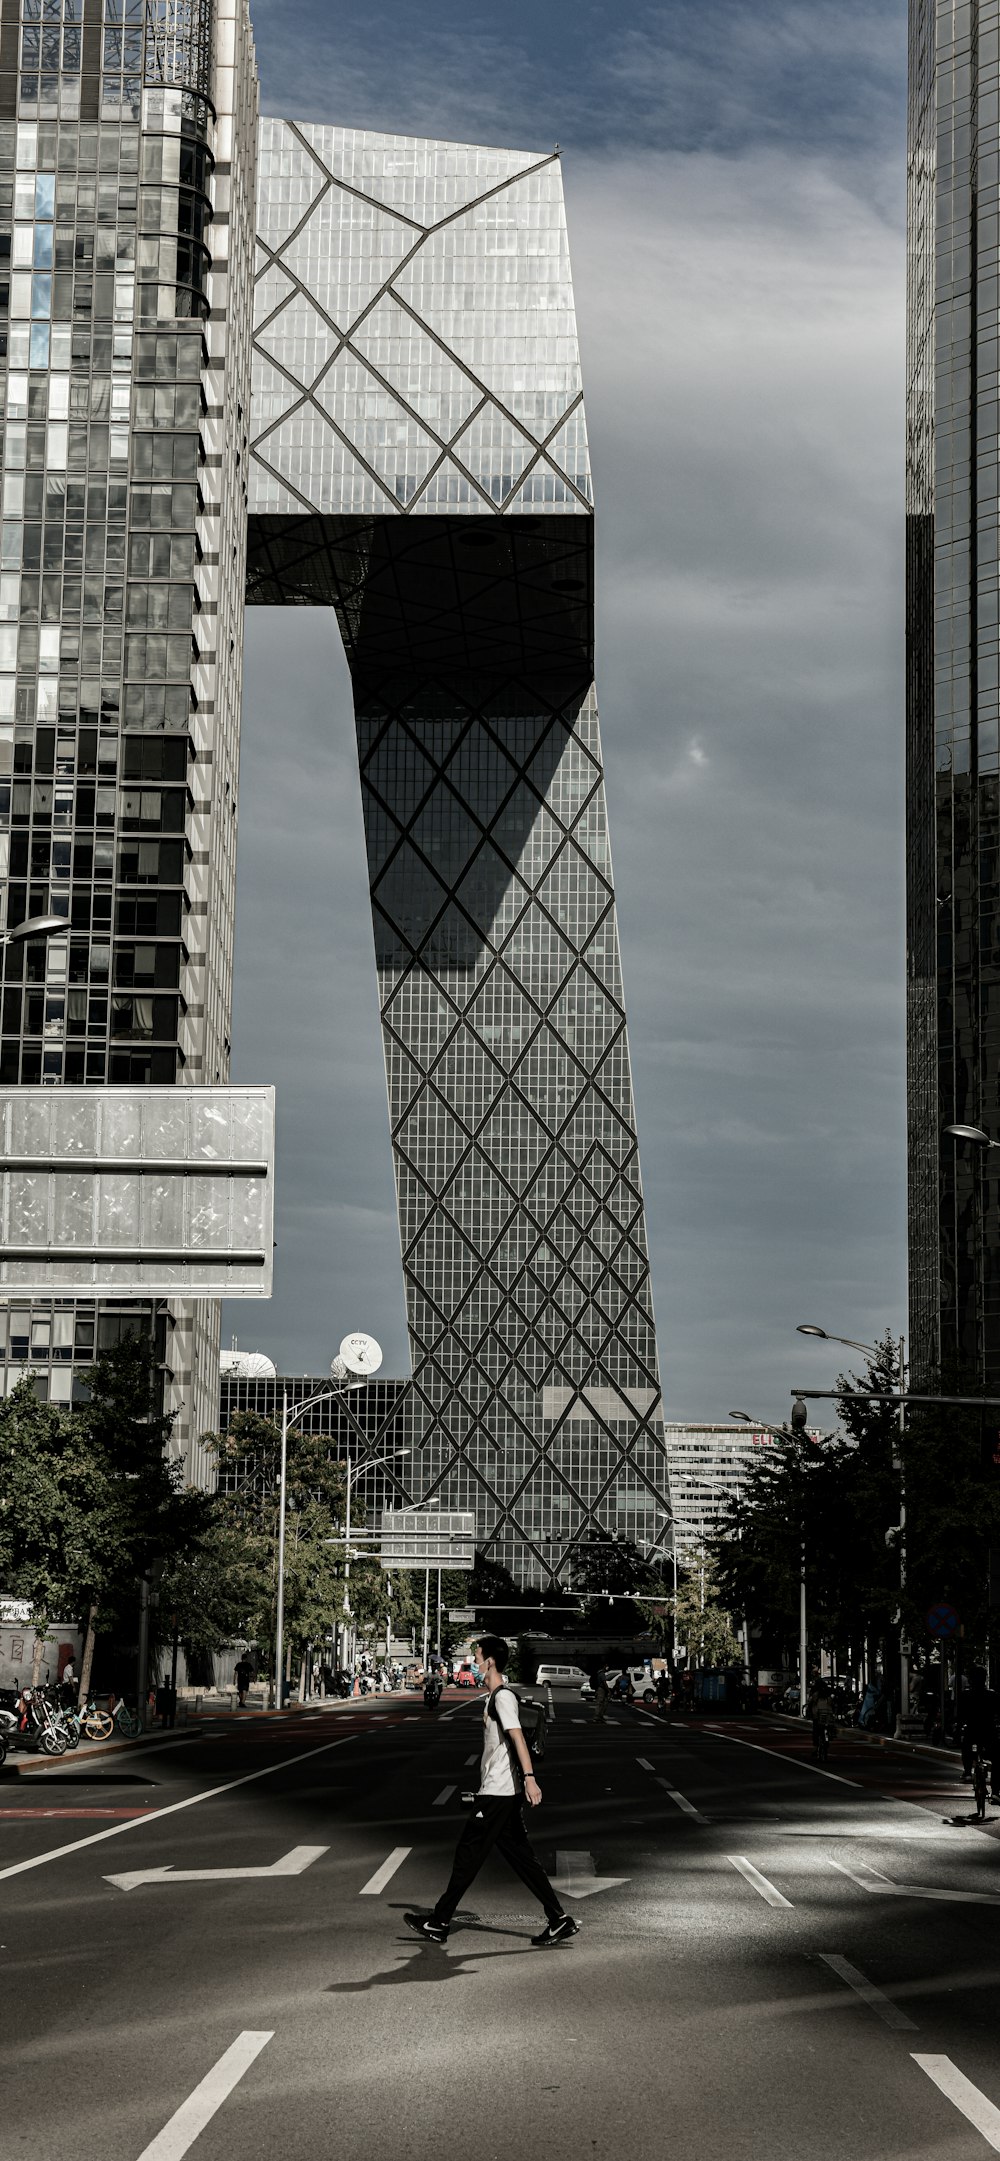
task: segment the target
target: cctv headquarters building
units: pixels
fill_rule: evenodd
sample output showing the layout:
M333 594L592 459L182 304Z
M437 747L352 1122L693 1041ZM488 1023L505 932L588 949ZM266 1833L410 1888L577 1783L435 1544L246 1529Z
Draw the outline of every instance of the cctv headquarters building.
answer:
M404 1496L476 1511L480 1545L524 1581L547 1582L584 1536L661 1540L669 1518L661 1404L593 676L593 508L559 157L258 118L253 37L245 0L0 0L0 225L4 420L0 634L0 849L9 926L42 911L65 916L66 934L5 951L0 1072L9 1083L211 1083L228 1079L244 604L333 610L351 667L412 1368L394 1411L411 1446ZM94 1350L140 1320L157 1326L190 1475L208 1474L197 1436L218 1422L218 1307L180 1296L157 1311L70 1301L2 1309L6 1387L30 1364L42 1393L67 1402ZM294 687L274 733L294 725Z

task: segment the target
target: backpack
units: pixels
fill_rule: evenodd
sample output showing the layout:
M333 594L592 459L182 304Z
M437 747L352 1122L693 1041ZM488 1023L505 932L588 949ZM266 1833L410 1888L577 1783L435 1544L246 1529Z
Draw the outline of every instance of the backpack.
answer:
M517 1702L520 1714L520 1725L533 1762L539 1762L544 1758L547 1715L544 1706L536 1699L529 1696L522 1696L519 1691L506 1685ZM519 1775L522 1769L508 1738L507 1743L515 1773ZM491 1694L488 1706L488 1715L499 1725L498 1715L494 1706L494 1698Z

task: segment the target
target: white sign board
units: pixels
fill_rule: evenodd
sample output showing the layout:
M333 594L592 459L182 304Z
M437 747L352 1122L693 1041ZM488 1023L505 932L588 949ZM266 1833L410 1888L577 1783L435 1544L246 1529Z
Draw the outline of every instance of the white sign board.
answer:
M473 1623L476 1618L476 1608L461 1608L459 1609L449 1609L448 1619L454 1623Z
M475 1518L474 1513L411 1509L383 1510L381 1522L381 1566L388 1568L470 1568L474 1561L475 1539Z
M0 1089L0 1292L18 1291L43 1298L68 1294L270 1297L273 1267L274 1097L273 1087L13 1087Z

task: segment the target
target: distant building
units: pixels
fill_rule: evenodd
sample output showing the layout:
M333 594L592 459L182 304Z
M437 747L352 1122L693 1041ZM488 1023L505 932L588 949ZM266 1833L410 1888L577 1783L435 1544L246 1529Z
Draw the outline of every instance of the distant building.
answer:
M732 1499L740 1492L762 1448L775 1446L768 1432L726 1424L684 1425L667 1423L664 1428L676 1546L679 1559L696 1549L715 1533Z

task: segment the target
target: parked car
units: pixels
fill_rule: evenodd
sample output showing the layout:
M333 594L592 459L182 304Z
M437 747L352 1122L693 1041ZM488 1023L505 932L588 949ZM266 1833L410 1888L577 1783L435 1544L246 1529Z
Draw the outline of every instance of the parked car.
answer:
M628 1668L636 1701L655 1698L656 1692L655 1678L645 1665L635 1665ZM607 1668L607 1680L610 1693L614 1696L623 1669ZM580 1689L580 1695L586 1698L594 1696L593 1681L586 1679Z

